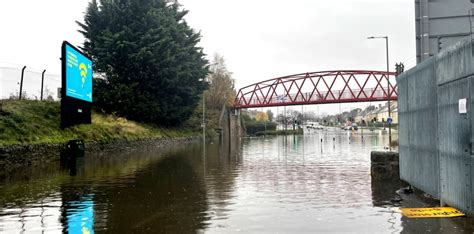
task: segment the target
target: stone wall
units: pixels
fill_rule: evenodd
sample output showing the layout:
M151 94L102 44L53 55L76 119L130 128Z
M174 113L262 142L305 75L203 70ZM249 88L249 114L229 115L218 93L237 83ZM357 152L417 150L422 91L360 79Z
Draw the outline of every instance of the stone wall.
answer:
M65 148L66 144L38 144L34 145L20 145L0 147L0 171L10 170L11 169L59 160L61 151ZM94 155L109 154L115 152L123 152L139 150L141 151L154 150L166 146L181 144L192 143L200 141L202 137L185 137L181 138L151 139L146 139L134 141L120 140L107 143L101 143L93 142L85 143L87 155Z
M399 152L388 152L372 151L371 154L371 174L372 180L388 181L391 180L399 180L400 176L399 171Z

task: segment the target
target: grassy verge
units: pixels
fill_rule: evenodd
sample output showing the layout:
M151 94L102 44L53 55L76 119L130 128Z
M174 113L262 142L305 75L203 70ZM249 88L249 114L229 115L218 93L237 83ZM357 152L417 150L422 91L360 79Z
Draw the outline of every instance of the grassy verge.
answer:
M63 143L73 139L82 139L88 142L108 142L116 140L131 140L182 137L197 135L197 133L189 130L181 129L166 129L151 125L139 123L115 116L96 113L92 114L92 125L80 125L63 130L59 130L60 116L60 104L57 102L35 101L27 100L18 101L14 100L4 100L0 102L0 146L28 144L53 143Z

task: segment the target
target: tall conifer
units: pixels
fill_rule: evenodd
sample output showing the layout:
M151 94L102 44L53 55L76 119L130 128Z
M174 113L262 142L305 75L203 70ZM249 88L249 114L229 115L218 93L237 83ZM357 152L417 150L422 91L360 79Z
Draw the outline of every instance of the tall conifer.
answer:
M95 78L94 93L94 99L96 106L106 111L135 120L169 126L178 125L189 118L196 106L200 96L206 87L202 81L208 73L208 63L201 48L197 46L201 35L189 27L183 17L188 13L177 4L162 0L91 0L84 17L84 23L78 23L85 38L83 50L94 60L94 68L99 78Z

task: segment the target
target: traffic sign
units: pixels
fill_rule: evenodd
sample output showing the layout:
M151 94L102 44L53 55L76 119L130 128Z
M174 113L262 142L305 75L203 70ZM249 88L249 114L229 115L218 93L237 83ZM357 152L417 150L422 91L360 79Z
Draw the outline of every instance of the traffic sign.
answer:
M393 121L391 117L389 117L388 119L387 117L387 122L388 124L392 124L392 120Z

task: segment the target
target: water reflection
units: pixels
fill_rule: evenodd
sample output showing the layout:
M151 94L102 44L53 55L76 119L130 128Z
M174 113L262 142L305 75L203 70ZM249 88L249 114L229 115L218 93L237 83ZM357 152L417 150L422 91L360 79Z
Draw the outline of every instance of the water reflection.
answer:
M411 206L416 207L432 205L429 200L419 199L424 196L399 194L395 192L400 187L398 179L378 181L370 176L370 150L382 149L387 137L376 132L347 132L339 130L309 132L302 136L285 136L244 139L235 139L222 145L216 144L205 145L199 144L171 148L166 150L105 155L87 155L85 159L70 161L61 166L51 165L10 173L0 183L0 232L19 232L23 231L42 232L169 232L173 233L204 232L218 233L237 232L278 232L282 233L307 232L417 232L431 230L442 230L449 232L456 230L472 231L472 220L464 218L450 219L410 220L403 217L393 209L399 206Z
M295 230L312 232L336 230L341 231L350 231L354 224L361 226L360 231L367 230L372 230L371 223L378 225L376 221L366 215L370 211L372 207L370 193L369 154L364 155L373 148L369 145L362 145L356 135L350 139L346 132L338 131L316 132L310 135L300 136L284 136L262 140L252 139L244 142L243 153L244 157L237 188L234 193L238 194L237 201L233 206L232 214L225 224L219 222L209 230L219 232L239 229L243 231L254 232L261 231L261 226L251 220L258 220L266 225L265 230L271 232L290 232ZM233 226L234 223L246 225ZM225 227L219 228L219 223ZM310 222L314 225L305 225Z
M204 224L206 205L206 195L205 188L201 182L199 168L194 167L192 162L187 160L189 153L200 154L200 147L193 147L184 154L175 150L168 155L163 155L155 153L142 153L138 155L113 155L115 158L97 158L85 161L82 159L69 161L52 175L47 174L35 176L37 172L31 169L15 173L11 180L2 181L0 192L0 204L2 208L0 212L0 231L45 231L60 230L74 232L80 230L105 230L157 230L173 232L202 229ZM41 212L36 211L40 208L45 209L50 213L54 210L55 217L45 225L37 225L37 219L43 223L45 219Z
M132 185L125 187L119 186L107 187L102 189L102 196L108 198L107 203L108 215L107 228L110 231L141 230L151 230L169 232L178 232L186 230L195 230L204 228L203 222L206 218L203 213L207 209L206 196L206 189L200 179L197 170L200 169L193 166L190 161L186 160L187 155L178 152L174 157L166 157L153 164L150 165L145 169L146 173L138 173L134 179L137 182Z
M60 169L69 173L69 175L74 176L78 175L83 175L85 170L85 158L83 157L75 158L71 158L66 156L62 154L60 158Z
M72 197L70 196L63 196L63 202L64 206L62 208L63 212L62 217L62 222L65 229L68 233L95 233L93 228L94 224L94 209L93 194L87 194L80 197L76 197L76 199L71 200L67 199Z

